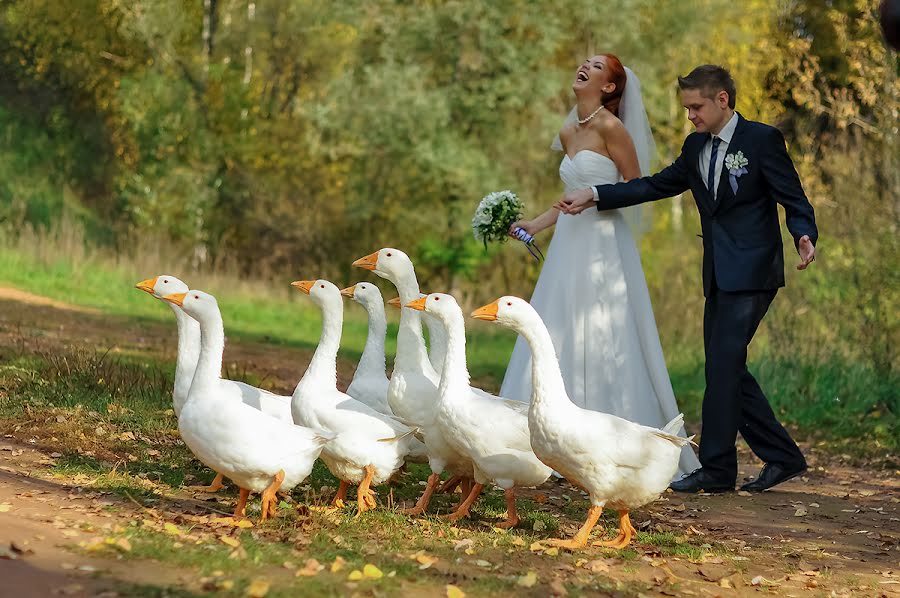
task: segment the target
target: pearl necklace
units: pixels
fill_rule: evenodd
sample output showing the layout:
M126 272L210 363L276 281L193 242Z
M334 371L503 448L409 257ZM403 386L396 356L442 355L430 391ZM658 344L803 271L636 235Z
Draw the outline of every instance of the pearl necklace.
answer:
M599 107L587 117L583 119L577 119L578 124L582 125L585 124L594 118L605 106L601 103Z

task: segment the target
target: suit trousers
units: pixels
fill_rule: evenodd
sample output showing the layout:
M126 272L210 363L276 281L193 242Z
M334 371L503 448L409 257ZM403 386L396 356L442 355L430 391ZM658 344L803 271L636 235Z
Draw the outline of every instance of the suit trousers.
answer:
M702 427L699 457L704 470L726 484L734 484L737 476L736 436L739 431L754 453L766 463L776 463L791 467L806 463L802 453L783 426L779 423L767 399L746 365L748 346L778 290L735 292L725 292L718 289L714 282L707 298L704 313L705 372L706 386L702 409Z

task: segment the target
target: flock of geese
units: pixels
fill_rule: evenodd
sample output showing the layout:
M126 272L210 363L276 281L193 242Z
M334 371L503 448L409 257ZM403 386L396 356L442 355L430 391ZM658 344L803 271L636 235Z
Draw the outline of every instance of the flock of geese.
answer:
M550 335L536 311L524 300L507 295L473 312L472 317L512 329L527 341L532 351L533 393L529 404L503 399L471 386L466 363L464 314L453 297L444 293L421 295L413 264L404 252L386 247L352 263L392 282L398 290L401 313L394 366L390 377L386 376L385 349L386 324L385 305L378 287L365 281L343 290L326 280L292 282L322 310L323 328L314 356L291 396L283 396L221 377L224 340L223 320L215 298L166 274L140 282L136 287L170 304L177 320L178 344L173 401L181 437L196 458L219 474L207 490L218 490L224 475L241 489L234 517L243 517L250 492L261 493L261 520L275 515L277 491L287 492L308 477L318 457L341 483L333 504L342 508L350 485L357 485L358 514L377 507L374 488L392 479L406 462L427 463L432 471L420 500L404 514L424 514L445 470L450 476L443 488L461 487L461 501L446 518L452 521L468 516L485 485L493 483L504 490L508 515L497 527L510 528L518 523L515 488L540 486L554 470L590 494L591 505L585 523L572 539L550 541L552 545L572 549L583 548L604 507L619 511L619 534L615 539L592 544L623 549L635 534L628 512L658 498L676 472L681 448L691 440L675 434L682 426L681 414L660 430L575 406L567 395ZM346 394L337 389L336 364L343 324L343 296L361 304L368 313L368 335L362 356ZM422 327L423 319L430 331L431 349L426 349Z

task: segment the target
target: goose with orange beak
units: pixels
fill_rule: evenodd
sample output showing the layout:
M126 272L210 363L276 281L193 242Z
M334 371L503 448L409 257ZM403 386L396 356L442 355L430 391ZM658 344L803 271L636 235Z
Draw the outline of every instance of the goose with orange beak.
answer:
M296 424L329 430L338 436L323 449L321 458L333 475L342 483L334 500L335 505L342 505L350 484L358 484L357 498L358 515L376 506L375 493L371 488L387 481L394 476L418 442L415 436L417 429L408 426L391 416L383 414L337 389L336 382L337 356L340 345L343 317L343 306L340 290L331 282L324 280L295 281L292 286L309 296L322 312L323 320L321 337L309 366L293 393L292 404L293 419Z
M510 328L524 338L531 350L533 387L528 417L530 445L540 460L589 493L591 504L587 520L571 540L553 540L551 544L571 550L586 546L591 532L605 507L619 511L619 534L614 540L596 541L594 545L620 549L629 545L636 533L629 516L630 511L655 500L668 486L677 470L682 448L692 440L675 434L682 427L683 417L681 413L661 430L640 425L615 416L584 409L572 403L567 394L550 334L540 317L528 302L516 297L505 296L474 311L472 317Z
M433 493L438 489L441 474L446 470L454 476L469 478L473 475L471 462L451 448L434 424L436 413L440 376L429 361L422 329L421 311L402 309L397 339L397 350L388 393L388 402L396 415L422 429L429 465L432 471L422 495L413 507L403 510L405 514L418 516L426 511ZM393 283L399 292L401 304L405 305L421 297L413 263L405 253L395 248L384 248L355 261L352 265L369 270Z
M387 400L389 380L386 374L386 364L385 347L387 323L382 294L375 284L361 282L340 291L341 295L361 305L366 310L368 318L368 329L365 346L351 382L347 390L347 394L383 414L393 415Z
M242 518L250 492L262 493L261 521L275 515L277 502L276 492L289 490L307 478L324 445L334 438L334 434L324 430L301 427L269 416L243 402L240 388L220 376L224 346L224 330L220 311L214 296L197 290L165 295L164 300L179 307L200 324L201 346L193 381L178 421L179 433L191 452L204 464L234 481L242 491L233 516Z
M408 304L409 308L430 313L443 324L447 334L448 346L440 387L436 422L444 437L456 451L468 457L473 462L475 484L459 508L450 515L451 521L467 515L485 484L493 482L505 491L508 518L497 526L505 529L515 526L519 520L516 509L515 488L537 486L547 480L552 470L536 457L530 446L527 416L509 402L471 388L466 364L464 315L453 297L446 294L434 293Z

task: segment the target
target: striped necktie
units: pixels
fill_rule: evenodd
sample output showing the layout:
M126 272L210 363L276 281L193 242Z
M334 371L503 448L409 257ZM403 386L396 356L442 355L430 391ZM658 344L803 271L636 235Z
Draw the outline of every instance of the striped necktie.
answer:
M715 200L716 196L715 181L717 154L718 147L722 139L714 135L712 138L712 148L709 167L707 184L711 197Z

